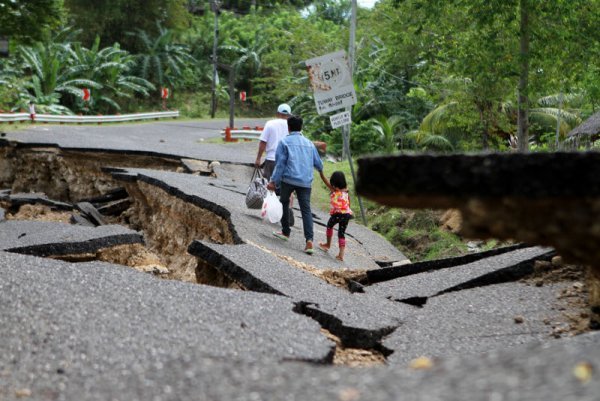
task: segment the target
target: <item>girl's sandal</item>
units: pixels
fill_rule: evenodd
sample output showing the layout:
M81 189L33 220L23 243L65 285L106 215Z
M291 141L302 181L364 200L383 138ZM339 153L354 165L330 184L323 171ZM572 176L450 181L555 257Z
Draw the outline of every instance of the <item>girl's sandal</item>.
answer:
M327 245L323 243L319 243L319 249L320 249L325 252L328 252L329 251L329 247L325 246Z
M337 258L336 259L339 261L343 262L343 257L342 259L339 255L335 257Z

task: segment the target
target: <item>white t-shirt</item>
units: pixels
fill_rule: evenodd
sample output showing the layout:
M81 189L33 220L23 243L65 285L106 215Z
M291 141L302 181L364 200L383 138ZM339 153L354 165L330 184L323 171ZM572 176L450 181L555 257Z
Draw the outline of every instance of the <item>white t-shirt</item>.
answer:
M284 137L288 135L287 119L278 118L268 121L264 127L260 139L261 141L266 142L266 155L264 159L274 161L275 159L276 150L280 140Z

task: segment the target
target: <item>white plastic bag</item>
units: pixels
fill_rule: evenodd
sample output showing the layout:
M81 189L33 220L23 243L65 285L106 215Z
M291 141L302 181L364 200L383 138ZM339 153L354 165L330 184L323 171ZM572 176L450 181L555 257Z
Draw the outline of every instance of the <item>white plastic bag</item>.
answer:
M269 191L266 196L264 200L262 208L261 213L262 218L271 222L272 223L278 223L281 219L283 214L283 210L282 205L278 197L273 191Z

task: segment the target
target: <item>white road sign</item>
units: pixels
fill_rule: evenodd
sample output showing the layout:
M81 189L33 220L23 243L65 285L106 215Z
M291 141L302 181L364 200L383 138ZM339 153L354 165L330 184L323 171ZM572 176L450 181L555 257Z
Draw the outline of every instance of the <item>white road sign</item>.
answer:
M351 124L351 115L349 111L345 111L345 112L340 113L330 116L330 119L331 125L333 129L338 128L342 126Z
M315 102L318 114L325 114L325 113L351 106L356 103L356 95L345 50L336 52L305 61L309 74L310 81L313 89Z

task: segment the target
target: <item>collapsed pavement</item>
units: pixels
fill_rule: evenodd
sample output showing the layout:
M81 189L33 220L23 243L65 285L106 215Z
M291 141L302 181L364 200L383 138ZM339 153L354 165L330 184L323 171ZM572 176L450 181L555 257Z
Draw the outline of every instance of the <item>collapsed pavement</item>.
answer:
M293 227L291 242L281 243L270 234L274 227L262 222L256 211L246 209L243 202L256 144L200 144L195 135L167 135L161 130L138 134L134 127L111 131L52 128L52 135L30 131L13 135L0 144L1 186L7 189L0 204L10 220L32 204L67 213L71 227L62 222L34 226L20 238L13 227L40 222L4 221L8 253L0 253L6 281L2 291L3 338L8 338L0 362L0 377L10 377L0 394L9 398L28 388L35 397L67 397L84 388L95 390L85 399L104 399L118 389L130 399L161 394L166 399L186 399L186 386L208 397L224 399L234 391L239 399L273 398L279 391L266 383L276 376L287 394L311 395L311 399L324 399L327 394L343 399L384 399L407 389L434 399L435 390L428 391L425 376L411 374L406 362L423 355L433 359L431 374L444 390L452 378L442 366L454 366L457 377L469 377L468 366L508 377L510 368L528 369L523 376L527 384L491 386L496 390L531 395L531 385L545 380L555 366L540 367L555 356L545 348L536 348L535 344L548 344L571 359L567 369L595 354L578 344L597 344L598 336L590 334L585 342L569 338L574 330L555 331L555 327L569 325L564 313L582 314L582 307L561 303L556 294L571 284L534 285L516 282L531 274L534 260L550 258L552 250L517 246L498 253L485 253L438 264L438 269L411 263L396 249L374 232L352 222L348 232L348 259L342 264L323 252L310 256L303 253L301 228ZM304 361L330 365L338 352L352 349L373 355L389 367L364 371L360 380L350 371L281 361ZM162 280L101 261L125 264L135 256L122 249L133 246L155 256L158 269L142 269L174 280ZM592 397L592 387L570 379L568 370L560 394L573 390L584 397ZM535 365L504 349L530 344L526 355L537 357ZM212 369L239 376L230 387L205 371ZM327 215L315 210L315 236L323 235ZM403 287L412 281L424 283L401 295L377 289ZM14 254L25 253L85 263L70 264ZM401 375L407 381L390 386L382 385L391 376ZM420 306L395 300L426 299ZM20 191L42 191L44 195L23 195ZM38 283L47 274L55 276L45 284ZM465 356L470 353L491 355L482 358ZM118 375L96 375L100 372L122 372ZM38 379L33 381L27 372L36 372ZM78 294L86 294L89 299L82 303ZM404 268L412 274L396 274ZM434 288L426 283L442 283Z
M590 266L588 284L590 294L591 318L590 324L594 328L600 328L600 213L600 180L595 169L600 161L600 153L594 152L557 153L417 156L395 156L363 159L359 161L359 177L356 190L363 195L389 206L416 208L454 208L460 211L462 218L461 233L467 237L507 239L554 247L566 262ZM392 174L400 170L403 174Z

